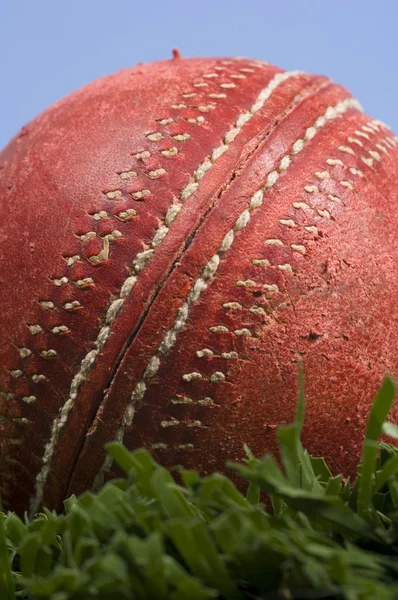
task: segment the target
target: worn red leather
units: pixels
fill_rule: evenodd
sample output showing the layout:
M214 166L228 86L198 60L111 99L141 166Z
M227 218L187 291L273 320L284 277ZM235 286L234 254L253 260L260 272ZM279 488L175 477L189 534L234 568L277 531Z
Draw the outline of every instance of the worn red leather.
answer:
M333 470L354 475L369 406L385 372L398 377L398 259L397 228L398 155L396 138L385 125L363 114L348 92L326 78L282 71L263 62L241 59L180 59L177 53L173 60L128 69L94 82L54 105L21 130L0 155L0 319L1 483L4 506L35 512L42 504L59 509L65 496L98 485L117 471L105 458L104 443L118 438L131 449L144 446L165 466L180 464L204 473L224 469L225 461L242 459L244 442L258 455L277 450L275 428L292 420L296 406L298 356L304 359L307 405L303 441L312 453L326 456Z

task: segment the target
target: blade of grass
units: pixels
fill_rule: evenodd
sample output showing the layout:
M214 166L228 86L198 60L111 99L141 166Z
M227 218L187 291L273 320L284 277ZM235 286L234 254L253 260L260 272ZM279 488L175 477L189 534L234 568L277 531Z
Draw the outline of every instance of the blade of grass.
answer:
M250 482L248 488L246 495L246 498L249 503L253 505L257 505L259 503L261 490L254 482ZM257 459L256 459L248 446L244 443L244 450L247 458L243 460L250 466L248 467L254 468Z
M190 516L197 514L192 505L184 496L177 485L176 485L171 476L165 469L159 469L154 472L151 478L152 487L158 499L162 504L163 509L167 512L170 518L184 516Z
M249 503L253 505L258 505L258 504L260 500L260 490L259 486L252 482L250 482L248 488L246 495L246 498Z
M166 525L166 529L179 553L180 553L184 561L195 575L202 578L207 585L219 589L228 600L243 600L243 596L239 591L229 574L204 523L195 517L190 521L179 518L168 521Z
M363 518L369 511L376 467L377 456L379 447L378 440L382 432L383 425L391 408L395 398L395 385L390 377L386 377L383 382L378 392L371 408L367 426L361 461L361 478L359 484L357 506L358 514Z
M294 422L297 427L299 432L301 432L304 421L305 411L305 393L304 372L302 359L300 358L298 362L298 396L296 412Z
M342 476L341 474L334 477L330 477L326 487L325 490L325 495L336 495L336 496L340 493L341 489Z
M381 470L377 472L376 477L374 492L378 492L385 484L389 479L398 473L398 454L393 456L386 462Z
M6 600L16 600L14 580L12 572L8 547L4 524L4 517L0 514L0 598Z
M311 464L314 472L319 481L327 484L332 475L323 457L310 457Z
M294 422L289 425L278 426L277 435L281 452L281 459L287 478L294 486L300 486L300 454L302 454L302 449L300 439L301 432L304 420L305 408L305 399L304 376L303 367L301 358L298 359L298 388L296 412Z
M281 454L281 458L287 479L294 486L300 486L300 464L298 453L298 433L297 426L295 423L292 425L284 425L278 427L277 434Z
M323 493L323 489L316 475L308 452L303 448L301 440L301 433L304 422L305 412L305 390L303 364L301 358L298 360L298 391L297 404L294 423L289 426L283 426L278 428L278 437L281 448L281 456L284 467L289 480L296 485L301 485L306 490L319 494Z

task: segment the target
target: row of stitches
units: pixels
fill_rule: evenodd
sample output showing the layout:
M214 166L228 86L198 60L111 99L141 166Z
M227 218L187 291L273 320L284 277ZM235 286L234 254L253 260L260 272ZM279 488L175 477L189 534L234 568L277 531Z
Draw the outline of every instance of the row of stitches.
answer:
M150 360L141 379L136 385L131 395L131 400L125 410L121 424L114 439L119 442L123 440L125 429L132 424L135 412L135 406L137 402L143 399L148 383L158 372L162 360L176 343L177 336L185 327L192 305L196 303L215 276L222 256L226 254L232 245L237 232L244 229L250 221L252 212L260 208L263 203L264 194L275 185L282 173L288 170L293 158L302 151L308 142L314 138L319 130L332 120L349 110L362 110L358 102L351 97L340 102L335 106L328 107L324 114L318 117L313 125L307 128L303 137L295 141L289 153L282 158L277 169L268 174L266 182L251 198L248 207L239 215L234 226L225 236L218 251L208 262L204 267L201 274L192 287L185 301L178 312L173 326L166 334L156 352ZM108 471L112 463L112 458L108 455L95 479L94 486L98 486L103 478L103 474Z
M314 220L314 214L323 219L330 219L331 215L326 207L320 208L307 203L294 201L292 205L293 212L299 211L304 213L304 222L298 223L290 217L279 220L280 227L293 229L297 232L305 231L313 235L312 239L316 240L319 232ZM360 177L365 177L364 173L356 167L350 167L340 159L330 157L326 159L326 170L314 172L314 177L318 180L332 180L345 189L354 190L355 186L346 179L346 173ZM381 163L382 157L373 148L378 147L384 154L388 154L387 148L395 147L395 140L390 137L386 137L381 141L377 141L369 148L365 148L363 143L352 135L360 136L361 131L357 131L347 137L347 142L356 144L365 154L357 155L359 159L370 157ZM208 377L197 371L193 371L182 375L183 380L188 383L203 382L215 383L227 381L228 373L224 371L217 371ZM231 334L245 338L256 336L248 327L232 330L223 323L208 327L209 332L213 334ZM311 197L316 193L328 201L341 208L344 203L341 197L323 190L316 185L304 185L304 192ZM227 360L240 358L236 351L225 352L218 352L207 347L195 352L196 358L205 359L223 358ZM280 290L276 284L264 284L248 279L235 281L236 286L250 290L254 288L262 287L267 292L279 294ZM223 304L223 308L241 311L246 308L250 314L265 316L267 312L260 306L256 305L249 308L245 307L238 301L233 300ZM380 133L386 126L378 121L374 120L359 128L365 133L364 137L369 141L374 136ZM162 441L158 441L151 444L152 449L191 449L195 447L192 443L184 444L167 444ZM251 264L262 269L271 267L271 260L262 257L252 259ZM291 250L306 255L307 249L302 240L298 239L290 244ZM281 246L287 246L280 238L273 238L264 240L265 248L276 245ZM296 271L289 262L275 265L280 271L293 273ZM330 170L336 166L345 168L341 178L335 178ZM185 397L181 400L177 399L174 403L189 405L195 403L191 397ZM170 425L185 425L190 422L175 419L170 421ZM200 406L214 407L214 402L208 397L211 402L195 402ZM346 146L339 146L338 151L346 153ZM274 309L286 304L281 301ZM363 161L370 169L374 165ZM164 421L160 422L162 432Z
M158 230L151 244L152 248L137 255L133 263L135 274L128 277L122 285L119 297L110 304L105 317L105 323L102 327L94 344L95 348L89 352L83 359L78 373L74 376L71 384L69 397L62 407L58 416L53 422L50 439L45 447L41 470L39 472L36 479L35 493L32 499L31 508L33 512L37 510L41 503L45 484L47 480L53 455L62 429L67 421L69 413L72 409L80 387L85 383L98 355L104 347L109 337L112 325L116 319L126 299L130 294L136 283L138 276L146 266L154 254L154 247L159 246L169 232L169 227L176 217L184 202L194 191L188 184L181 192L179 204L172 205L166 215L164 227ZM225 136L222 142L212 153L210 159L206 159L195 171L193 175L194 183L198 183L210 169L214 163L232 143L244 126L263 105L277 87L284 81L299 74L299 71L289 73L278 73L259 94L251 109L240 116L235 124Z

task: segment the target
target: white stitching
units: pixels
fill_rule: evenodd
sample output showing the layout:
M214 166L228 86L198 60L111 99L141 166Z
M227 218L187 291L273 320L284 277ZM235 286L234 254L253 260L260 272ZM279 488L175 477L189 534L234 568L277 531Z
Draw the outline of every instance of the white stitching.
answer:
M23 347L19 349L20 356L21 358L25 358L29 357L32 353L33 352L29 349L25 347Z
M254 208L251 203L256 196L255 209L262 205L262 194L259 202L259 193L271 188L276 182L279 177L278 171L272 171L276 174L269 183L269 174L266 182L262 187L252 198L249 204L249 208L244 210L238 218L233 228L225 235L218 251L208 262L204 267L200 276L192 286L185 301L177 313L173 327L168 331L160 344L156 353L151 360L156 356L159 360L159 367L161 358L165 357L175 344L177 335L184 327L189 315L189 308L198 301L203 291L207 288L217 271L221 257L232 245L238 225L241 230L241 216ZM131 395L131 399L125 410L121 424L114 439L119 442L123 440L125 429L133 423L136 402L143 399L146 389L146 381L151 378L146 376L147 371L145 371L143 377L136 385ZM314 129L310 134L310 139L331 119L336 117L350 109L362 110L358 102L351 97L340 102L334 107L329 107L326 112L317 119L313 127L306 130L306 135L308 131ZM101 468L94 481L94 489L102 481L104 473L111 467L113 460L108 454ZM234 331L235 335L252 336L251 332L247 328ZM305 247L300 245L292 245L293 250L303 253L307 252ZM250 219L250 212L249 219L244 218L245 227ZM155 376L154 372L151 377Z
M197 189L198 183L206 171L210 169L215 161L227 148L239 133L243 126L253 117L256 112L261 109L274 90L283 82L288 79L303 74L299 71L285 72L276 74L269 83L260 93L255 102L249 110L239 116L235 125L225 136L221 144L213 150L210 161L207 157L203 162L196 170L193 175L193 181L186 185L182 192L181 197L183 201L190 197ZM229 84L221 84L225 86Z
M10 373L13 378L17 379L23 376L23 372L22 371L18 369L13 369L15 370L11 370Z
M80 369L71 382L69 397L60 410L60 414L53 420L50 439L45 446L42 462L42 466L36 478L35 492L31 500L30 506L32 514L39 509L43 497L44 489L50 470L50 466L58 441L60 433L67 421L69 413L72 409L80 387L84 384L97 356L103 349L110 335L110 328L124 301L135 285L137 277L129 277L122 286L120 298L112 302L107 312L105 325L100 329L97 339L94 343L95 348L88 353L81 363ZM298 71L277 73L260 93L249 112L250 118L262 107L275 89L284 81L290 78L302 74ZM229 141L223 141L221 145L212 152L212 162L207 159L198 167L194 174L194 183L189 184L182 190L180 198L181 203L196 191L200 179L222 153L218 154L217 150L230 144L236 136ZM133 263L137 274L143 269L153 253L152 249L138 255ZM173 204L169 209L166 216L166 225L171 223L176 216L181 205ZM199 280L194 288L193 298L199 297L203 289L202 284ZM106 193L112 195L112 199L122 193L118 190ZM137 159L150 154L144 151L135 155ZM233 130L238 129L238 133L244 124L240 116L240 127L234 126ZM187 106L180 104L171 106L178 109ZM136 386L137 399L140 395L140 387ZM113 317L113 307L118 307ZM145 382L142 383L143 390L142 396L145 390ZM181 312L181 323L185 323ZM169 339L173 339L173 334L169 333ZM161 240L167 235L167 228ZM228 241L224 239L226 250ZM133 198L138 196L132 193ZM153 172L158 176L158 171Z
M51 329L52 332L56 335L60 335L64 333L66 333L70 331L68 327L64 325L59 325L61 326L56 326Z

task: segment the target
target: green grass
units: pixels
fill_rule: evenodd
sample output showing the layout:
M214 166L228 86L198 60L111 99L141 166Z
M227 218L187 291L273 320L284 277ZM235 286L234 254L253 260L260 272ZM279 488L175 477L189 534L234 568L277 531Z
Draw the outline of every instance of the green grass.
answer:
M353 486L341 476L333 476L322 458L311 457L301 444L300 435L304 417L304 394L301 382L295 422L278 429L282 468L270 454L258 460L246 446L246 459L242 464L228 463L246 482L247 493L243 496L228 478L218 473L203 478L196 472L181 469L182 485L177 484L169 472L156 463L146 451L140 449L131 453L120 444L108 444L108 451L126 474L125 478L106 484L98 494L87 493L66 500L64 515L46 511L33 520L21 519L11 512L0 516L0 600L28 599L173 600L316 599L398 599L398 451L394 446L377 442L383 432L398 439L398 428L386 420L395 396L395 388L391 379L385 378L370 412L358 475ZM268 493L272 509L269 513L261 501L261 492Z

